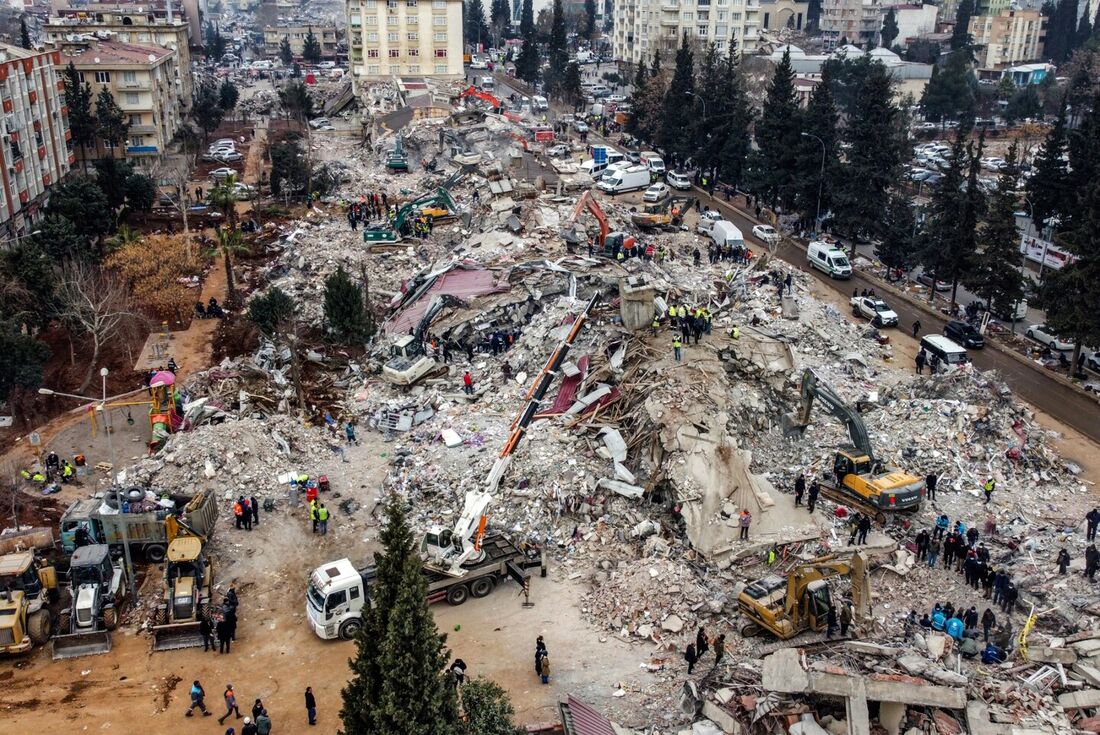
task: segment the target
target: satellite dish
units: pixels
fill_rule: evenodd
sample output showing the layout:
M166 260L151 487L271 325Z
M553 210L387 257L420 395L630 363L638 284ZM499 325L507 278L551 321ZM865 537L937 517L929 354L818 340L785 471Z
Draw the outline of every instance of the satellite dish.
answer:
M95 57L93 62L97 64L100 63L100 59L99 57Z
M148 60L153 63L156 59L156 58L155 54L151 53L148 56Z

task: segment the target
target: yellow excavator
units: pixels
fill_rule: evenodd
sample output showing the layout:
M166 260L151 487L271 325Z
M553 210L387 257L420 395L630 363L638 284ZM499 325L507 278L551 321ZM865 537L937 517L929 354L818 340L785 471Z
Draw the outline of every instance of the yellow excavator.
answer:
M50 607L59 597L56 568L30 550L11 553L0 556L0 654L20 654L48 641L53 627L53 616Z
M157 625L153 626L154 641L153 651L165 651L202 645L203 641L200 631L200 616L206 613L212 598L212 564L202 555L206 537L198 533L174 516L169 516L165 521L169 543L166 557L164 602L158 609Z
M866 562L862 554L856 553L847 561L831 555L795 565L784 577L772 575L747 584L738 594L738 608L746 621L739 632L745 638L766 632L781 640L787 640L807 631L826 632L827 612L832 604L827 578L846 576L850 579L853 605L858 615L870 601L870 582Z
M812 369L806 368L803 374L801 385L801 404L799 412L783 415L782 422L786 433L800 433L809 425L815 399L819 400L830 414L845 423L853 445L839 448L834 457L833 477L820 482L821 494L864 513L881 525L885 523L887 513L898 511L913 511L918 510L925 495L925 484L923 479L903 470L886 468L881 460L875 457L867 429L859 413L843 402L833 389L818 378Z

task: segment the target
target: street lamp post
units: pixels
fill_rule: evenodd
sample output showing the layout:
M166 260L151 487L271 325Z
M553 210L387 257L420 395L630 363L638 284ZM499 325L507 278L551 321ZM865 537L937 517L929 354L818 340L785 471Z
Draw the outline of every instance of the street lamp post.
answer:
M822 151L821 161L819 175L819 181L814 232L817 232L816 228L820 225L820 211L824 172L824 168L826 153L826 147L822 138L814 134L805 132L799 133L803 137L812 138L818 141L821 145Z
M141 388L111 397L106 396L106 381L109 371L105 366L100 370L102 391L100 399L95 399L85 396L60 392L45 388L40 388L38 392L43 395L66 397L84 401L98 402L97 410L102 412L104 423L104 428L107 438L111 470L109 477L111 489L115 487L115 478L117 474L117 464L107 406L108 401L128 396L146 389ZM129 540L128 527L126 522L121 522L121 526L126 575L131 598L135 604L138 600ZM122 511L121 504L121 498L118 498L120 515Z

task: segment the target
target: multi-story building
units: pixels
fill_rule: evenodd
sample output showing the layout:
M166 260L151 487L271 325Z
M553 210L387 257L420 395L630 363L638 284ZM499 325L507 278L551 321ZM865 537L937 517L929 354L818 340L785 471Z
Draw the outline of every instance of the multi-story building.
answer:
M201 13L206 4L206 0L119 0L115 2L80 2L76 0L50 0L51 15L91 19L94 23L109 15L128 16L133 20L142 15L148 20L169 21L184 21L188 27L188 38L192 48L202 48L203 38L201 24Z
M31 224L39 218L48 190L68 173L76 157L72 154L63 83L57 71L61 58L60 51L35 52L0 44L0 104L2 108L2 144L0 150L0 179L4 185L0 200L0 236L9 241L34 229Z
M863 47L870 41L878 41L882 18L884 13L879 0L822 0L819 26L822 33L825 51L832 51L842 42Z
M284 25L264 27L264 54L271 57L278 57L283 39L287 38L294 56L300 59L303 53L306 38L311 29L321 46L321 54L324 59L336 59L339 41L337 27L329 27L298 25Z
M1045 38L1045 21L1040 10L1006 10L995 16L975 16L970 19L969 32L973 39L974 51L979 70L998 70L1018 64L1040 60Z
M809 3L802 0L615 0L612 45L615 56L631 63L650 59L658 49L666 59L678 48L684 35L703 43L713 42L723 55L731 48L741 55L756 51L762 32L774 32L789 26L799 30L805 26Z
M358 94L363 83L396 77L436 77L448 79L463 78L462 0L346 0L348 28L347 41L354 94Z
M125 156L140 167L148 168L164 156L168 145L180 127L183 114L182 87L177 52L157 46L144 46L112 42L97 42L61 60L63 64L73 63L82 81L90 84L94 98L104 88L109 89L130 123L129 137L124 146ZM114 154L109 143L100 140L95 156Z
M132 13L120 5L122 9L101 11L90 15L79 8L65 8L58 11L58 16L49 18L44 27L44 39L63 51L77 51L108 34L110 40L128 44L153 45L177 51L182 87L182 99L185 109L189 108L192 94L191 56L189 46L190 25L177 14L170 20L166 17L139 12L135 6Z
M898 30L898 34L893 44L907 49L909 41L914 40L924 34L935 32L939 8L930 4L899 4L881 7L883 21L888 10L894 10Z

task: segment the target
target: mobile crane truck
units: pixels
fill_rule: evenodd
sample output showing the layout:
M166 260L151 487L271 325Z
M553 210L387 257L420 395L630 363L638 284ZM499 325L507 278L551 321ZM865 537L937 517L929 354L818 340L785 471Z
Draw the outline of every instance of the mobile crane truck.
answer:
M462 514L452 529L430 526L421 539L422 572L427 582L429 603L445 600L452 605L462 604L470 597L485 597L507 576L522 585L526 578L525 570L545 563L534 549L522 549L501 533L486 533L487 510L513 454L538 410L541 400L554 380L585 320L598 299L598 293L593 295L529 389L523 408L512 424L512 433L489 473L484 491L472 491L467 494ZM321 565L311 572L307 589L306 612L311 628L322 639L352 639L363 625L363 610L369 606L369 588L376 574L376 566L356 567L347 557Z

